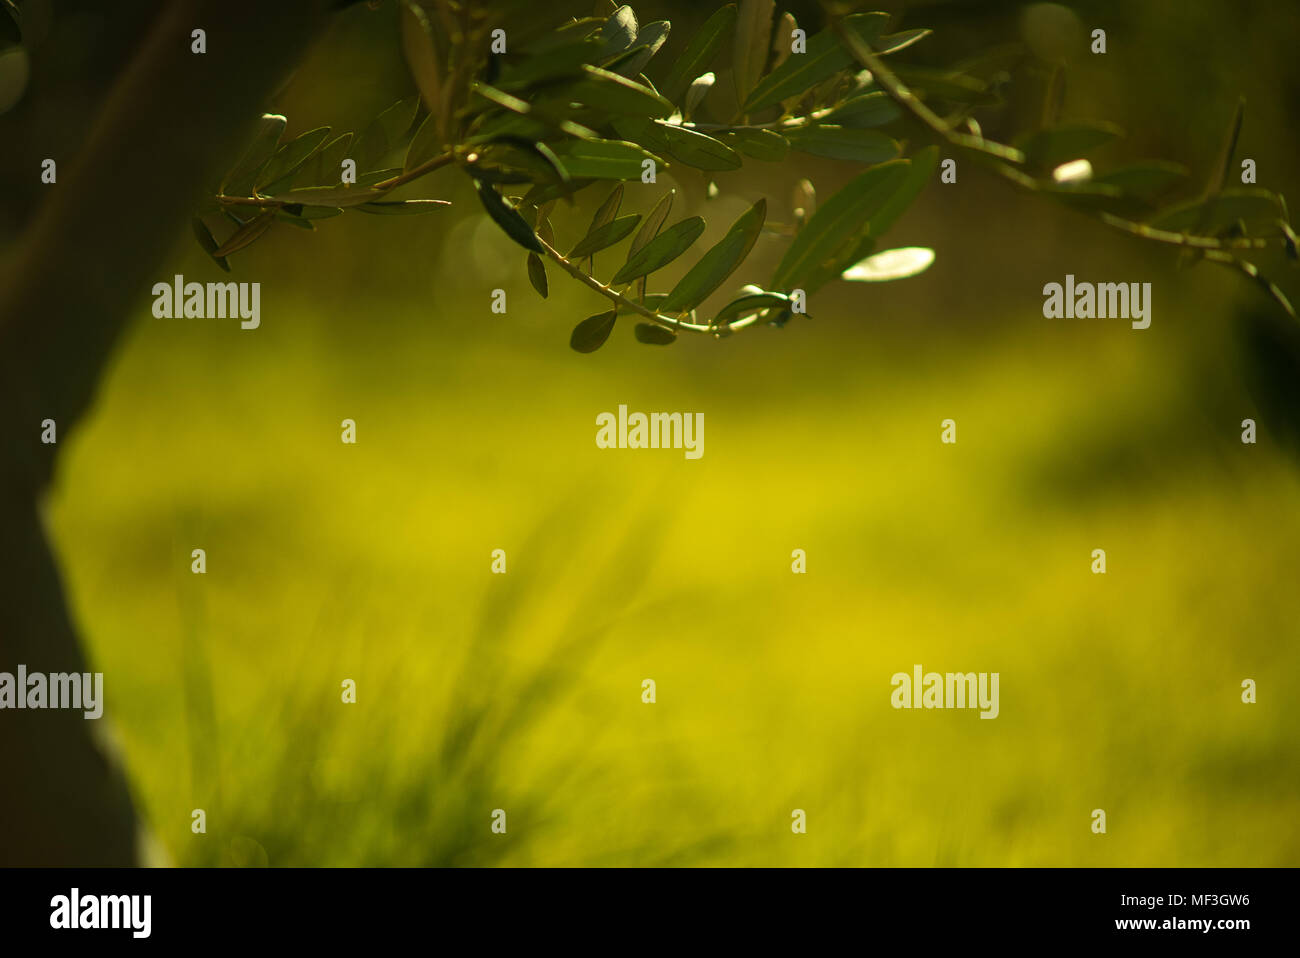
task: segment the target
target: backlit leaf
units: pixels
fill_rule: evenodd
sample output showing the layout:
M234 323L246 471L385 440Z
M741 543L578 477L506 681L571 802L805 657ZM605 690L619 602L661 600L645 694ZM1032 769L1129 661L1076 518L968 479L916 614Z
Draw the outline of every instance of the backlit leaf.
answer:
M766 199L760 199L756 204L738 218L726 235L700 259L675 286L664 303L663 310L669 312L693 309L722 284L747 256L761 232L766 212Z
M663 232L630 255L624 266L616 273L611 282L615 285L623 284L649 274L669 263L684 253L701 235L706 225L702 218L695 216L681 221Z

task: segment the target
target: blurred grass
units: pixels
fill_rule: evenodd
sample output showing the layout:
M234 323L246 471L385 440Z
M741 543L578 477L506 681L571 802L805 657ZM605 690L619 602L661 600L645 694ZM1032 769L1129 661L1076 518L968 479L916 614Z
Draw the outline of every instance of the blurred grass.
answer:
M74 604L119 727L143 812L177 864L1284 865L1298 862L1295 584L1300 565L1298 476L1262 424L1259 446L1240 445L1237 423L1251 413L1230 368L1206 382L1194 310L1165 298L1149 332L1104 323L1047 329L1028 314L971 304L972 335L920 335L885 327L841 303L783 331L648 350L621 328L603 352L582 358L564 346L582 294L564 290L544 305L528 298L518 271L506 317L447 282L432 304L342 298L331 307L268 285L256 334L216 321L140 320L107 381L91 423L71 441L49 512ZM889 676L918 662L928 669L1001 672L1001 716L891 710ZM594 416L623 402L633 409L705 412L705 457L596 449ZM958 445L939 444L939 421L957 419ZM189 833L193 807L208 810L208 835ZM808 550L808 575L790 574L791 549ZM358 421L358 445L339 443L342 418ZM188 573L194 547L207 549L207 576ZM1107 549L1109 574L1089 574L1094 547ZM1110 834L1093 836L1089 813L1105 807ZM489 832L491 809L507 809L508 835ZM791 809L808 811L808 835L790 834ZM1244 677L1258 681L1259 705L1239 702ZM508 575L489 574L494 548L507 550ZM358 704L340 704L342 679L357 680ZM640 703L641 679L658 682L658 704Z

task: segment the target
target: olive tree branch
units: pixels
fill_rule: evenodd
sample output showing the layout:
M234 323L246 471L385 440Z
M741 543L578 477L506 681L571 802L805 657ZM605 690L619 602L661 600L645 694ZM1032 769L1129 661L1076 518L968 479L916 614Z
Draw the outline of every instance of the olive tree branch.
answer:
M1041 192L1043 187L1039 180L1007 164L1023 162L1024 155L1013 147L954 130L918 98L868 46L854 31L847 29L839 22L835 27L850 52L861 65L870 71L874 80L891 99L952 147L974 152L994 161L991 167L1005 179L1026 190ZM1285 240L1256 237L1217 238L1162 230L1102 210L1093 218L1114 229L1141 238L1165 244L1206 251L1262 249L1285 244ZM1237 258L1225 253L1225 257L1209 257L1220 262L1229 260L1240 263Z
M579 266L568 259L539 236L538 241L548 256L567 273L595 292L613 302L618 306L660 325L673 330L700 333L715 333L721 328L708 325L688 322L660 314L630 299L586 273Z

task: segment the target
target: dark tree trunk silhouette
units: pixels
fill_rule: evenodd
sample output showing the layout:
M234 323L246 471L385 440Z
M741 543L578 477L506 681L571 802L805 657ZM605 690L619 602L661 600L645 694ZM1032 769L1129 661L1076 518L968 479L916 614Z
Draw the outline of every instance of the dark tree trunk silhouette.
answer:
M93 672L81 647L40 515L40 503L58 467L58 455L92 404L104 367L130 316L144 301L203 194L243 148L264 103L326 22L327 0L177 0L162 5L112 87L77 157L60 157L58 179L23 237L21 253L0 290L0 614L0 671ZM136 862L137 827L126 777L95 742L95 723L77 710L5 710L0 717L0 865L116 865ZM57 422L58 444L39 441L44 418ZM191 31L206 30L206 54L191 53ZM113 712L114 675L104 675L105 714Z

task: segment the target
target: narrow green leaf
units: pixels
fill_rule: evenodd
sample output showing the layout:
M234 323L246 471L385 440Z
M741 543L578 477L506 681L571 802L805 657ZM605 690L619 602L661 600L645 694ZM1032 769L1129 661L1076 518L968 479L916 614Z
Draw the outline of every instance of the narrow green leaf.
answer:
M294 175L304 163L320 149L327 139L330 131L329 127L322 127L317 129L304 133L283 145L266 163L255 179L255 187L261 189L264 185L268 194L290 187Z
M569 140L555 145L554 152L570 176L576 179L606 179L639 180L642 172L642 161L648 158L660 163L657 157L645 151L636 144L617 140L599 140L595 141Z
M719 134L720 141L742 154L761 161L778 162L785 158L789 149L789 142L781 135L771 130L755 128L746 129L742 128Z
M686 48L675 61L662 85L663 94L672 102L678 102L693 79L704 72L717 53L727 35L731 33L736 23L737 9L734 4L727 4L716 11L691 38Z
M474 183L480 199L488 214L507 235L524 248L542 254L544 250L532 229L518 212L506 203L497 191L489 185L476 179Z
M1252 221L1273 221L1282 212L1282 206L1276 193L1260 187L1246 187L1226 190L1213 197L1176 204L1159 211L1149 222L1154 227L1175 232L1192 231L1204 235L1213 235L1239 220Z
M888 95L880 90L855 97L832 109L829 113L819 117L819 121L847 127L867 128L885 125L901 117L902 111Z
M695 79L690 85L684 98L682 106L684 116L690 117L717 81L714 73L708 72Z
M530 283L543 299L548 298L548 280L545 266L541 258L535 253L530 252L527 256L527 272Z
M448 201L436 199L411 199L403 201L367 202L356 207L357 211L381 215L414 215L432 212L452 204Z
M670 189L658 202L645 219L629 247L629 260L657 236L671 209L675 195L675 190Z
M522 91L543 83L579 74L583 65L599 58L600 44L592 40L578 40L531 56L520 63L506 65L497 79L496 86L505 90Z
M806 277L847 245L855 242L870 219L906 180L909 166L906 160L895 160L867 169L823 203L791 243L775 272L770 287L779 290L797 289Z
M819 124L787 131L785 135L791 147L798 151L835 159L848 160L869 164L879 163L898 156L899 146L895 140L875 130Z
M269 230L275 219L275 210L268 210L259 214L235 231L220 247L213 251L211 255L215 258L224 258L252 244Z
M192 222L193 232L200 245L205 251L223 271L228 272L232 271L225 256L214 256L218 246L210 230L201 218L193 217Z
M630 255L626 263L614 276L611 283L616 286L627 283L658 270L681 255L700 237L706 225L702 218L695 216L683 220L664 231L641 248Z
M593 216L586 233L589 235L595 230L614 220L621 208L621 203L624 196L625 188L623 183L618 183L611 191Z
M739 169L743 164L741 157L730 147L713 137L676 125L655 121L654 128L663 137L666 144L665 150L672 157L689 166L702 170L719 171Z
M601 347L607 340L614 327L616 318L616 310L590 316L578 324L572 332L570 342L571 348L581 353L590 353Z
M671 26L668 20L658 20L641 27L632 48L608 68L624 76L634 77L642 71L663 46L670 32Z
M569 258L576 260L592 255L619 242L635 228L641 218L639 214L629 214L615 219L595 229L580 241L569 253Z
M355 143L351 159L356 161L358 173L376 169L399 147L414 121L420 100L419 96L412 96L399 101L386 109L370 123Z
M760 199L756 204L738 218L724 238L704 255L673 288L664 304L664 310L668 312L694 309L726 280L747 256L761 232L766 212L766 199Z
M1169 191L1189 176L1189 170L1180 164L1156 160L1136 163L1094 176L1092 182L1117 187L1124 195L1133 196L1146 201L1150 201Z
M1067 161L1082 158L1099 147L1122 135L1122 130L1110 123L1076 122L1038 131L1020 139L1016 145L1024 152L1027 166L1039 169L1051 169Z
M757 84L744 102L744 111L748 113L760 110L802 93L853 64L855 59L833 31L828 28L809 39L804 53L792 55L779 67ZM888 21L888 15L879 13L866 13L846 17L844 23L845 29L852 29L866 41L873 39Z
M381 198L382 193L360 186L343 186L336 187L315 187L292 190L282 194L275 194L272 198L288 203L297 203L305 206L352 207Z
M429 114L420 125L412 139L405 155L403 166L404 171L411 170L432 159L440 153L441 139L436 115Z
M993 105L999 103L999 97L990 91L987 83L975 77L952 71L943 71L914 67L895 67L894 72L911 90L926 99L936 97L953 103L972 106Z
M641 343L651 345L668 345L676 341L677 335L673 330L657 324L648 322L638 322L634 329L635 338Z
M307 219L315 219L330 218L344 213L343 209L337 207L294 204L290 209L299 217Z
M243 156L221 185L220 190L225 196L251 196L258 173L275 152L277 143L287 124L286 118L281 115L264 114L260 119L258 128L253 140Z
M871 44L878 55L887 55L896 53L914 44L933 32L929 29L914 29L880 36Z
M939 147L932 145L915 152L906 166L906 173L901 183L870 216L870 237L877 238L881 237L911 205L924 188L932 179L939 160Z
M296 185L309 187L341 185L342 162L347 156L354 134L347 132L330 141L308 160L293 179Z
M762 311L771 307L788 303L791 299L783 293L764 291L763 292L746 294L727 304L718 312L713 321L714 325L725 325L739 319Z
M774 0L740 0L740 9L736 24L733 43L733 75L738 103L746 103L747 99L762 75L768 57L771 29L775 5Z
M581 69L581 78L561 88L558 93L572 100L613 115L628 115L658 117L666 117L674 111L671 103L641 83L591 65L584 65Z
M429 22L422 9L410 0L400 0L400 29L403 52L415 83L430 114L437 115L442 110L441 95L441 73Z
M635 43L638 33L638 21L630 5L622 5L612 13L600 31L599 38L601 45L600 55L602 59L622 52L628 49Z

